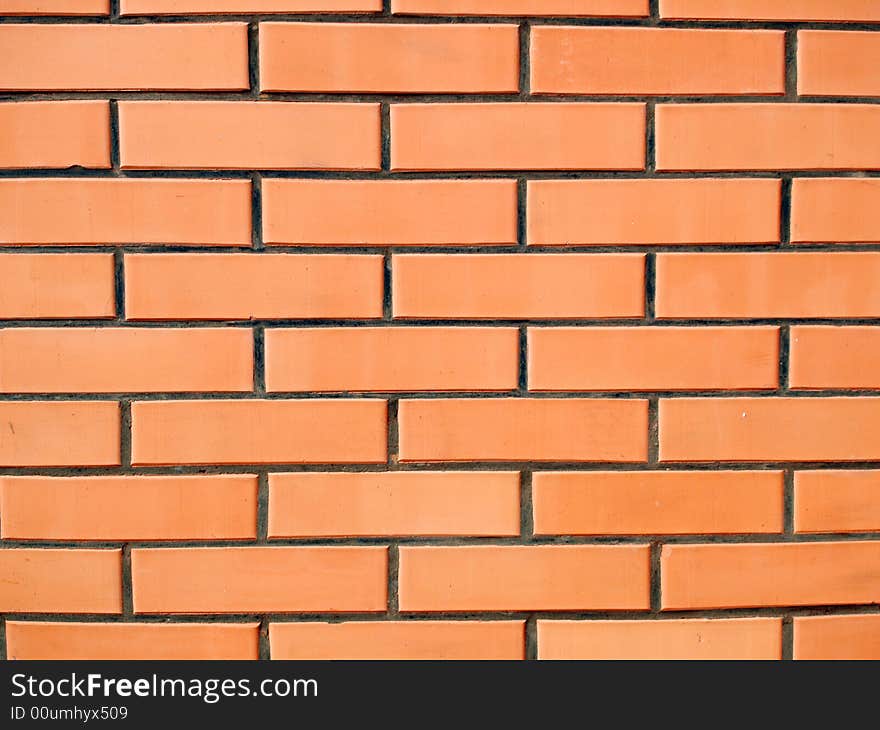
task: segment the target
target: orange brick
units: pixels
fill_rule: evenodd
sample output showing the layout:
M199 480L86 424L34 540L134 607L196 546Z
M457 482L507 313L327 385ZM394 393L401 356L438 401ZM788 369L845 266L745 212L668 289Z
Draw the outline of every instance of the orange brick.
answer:
M381 92L463 93L514 92L519 89L519 51L518 28L514 25L421 24L417 25L350 23L270 23L260 23L260 84L263 91L334 92L374 93Z
M115 315L114 263L112 254L36 254L10 253L0 255L0 319L60 318L109 318Z
M880 531L880 471L872 470L834 470L800 471L795 473L794 530L800 533L819 533L842 532L847 533Z
M880 557L880 542L825 542L811 543L681 545L664 545L661 556L662 610L676 610L773 606L828 605L880 602L880 579L875 568Z
M380 400L310 400L231 400L138 402L132 405L132 458L135 465L156 464L343 463L373 463L386 461L386 403Z
M251 198L249 181L217 180L121 179L85 179L52 178L0 180L0 209L6 214L0 218L0 243L47 245L79 244L83 245L109 243L216 245L251 245Z
M630 180L546 180L529 182L527 191L528 221L527 235L529 244L540 245L699 244L749 244L777 242L780 234L780 181L767 179L636 179Z
M0 550L0 574L4 575L0 587L0 610L6 613L122 613L122 554L120 550L24 549L7 549Z
M487 15L522 15L545 16L555 15L570 16L647 16L649 11L648 0L392 0L392 12L402 14Z
M536 546L400 547L400 611L588 610L645 609L649 608L649 546L555 546Z
M795 179L792 186L791 238L793 242L866 243L880 242L880 179Z
M202 624L29 622L8 621L6 625L8 659L51 660L253 660L258 659L258 623L225 624L221 623Z
M253 387L253 335L248 329L195 328L181 329L131 328L0 328L0 393L146 392L251 391Z
M662 18L677 19L732 19L755 20L804 21L837 21L842 22L873 21L880 20L880 7L872 0L774 0L770 3L765 0L660 0L660 14Z
M687 390L729 390L772 389L778 387L778 329L774 327L600 327L528 328L528 367L529 389L535 391Z
M522 319L642 317L644 313L644 256L640 254L592 255L588 254L432 255L395 255L392 264L393 316L400 318L479 319Z
M231 169L291 169L376 170L380 168L381 149L379 107L375 104L333 104L315 103L212 101L203 102L159 101L136 101L119 103L121 166L126 169L170 168L175 169L222 168Z
M804 95L849 96L880 96L880 75L877 71L880 60L880 41L875 32L829 31L802 30L798 32L797 64L798 68L798 93Z
M174 476L0 477L0 508L3 538L30 540L195 540L256 538L257 477L248 475Z
M184 13L215 14L224 13L234 14L255 13L302 13L313 12L318 13L341 12L377 12L382 10L382 0L184 0L120 0L120 15L178 15Z
M564 170L642 170L645 166L645 105L633 103L606 104L600 103L530 103L396 104L391 106L391 166L393 170L512 170L541 169Z
M659 254L657 258L657 286L656 313L659 318L794 318L880 317L880 290L876 286L880 273L880 254L855 252L823 253L816 252L769 253L701 253Z
M723 619L604 621L539 620L537 624L538 638L538 658L548 660L760 660L781 659L782 643L782 621L774 618L746 618L742 619Z
M74 166L90 168L110 168L110 134L109 105L103 101L48 102L0 103L0 168L64 168Z
M822 616L796 617L793 621L794 636L793 657L796 660L873 660L880 659L880 615L843 615L841 616Z
M209 320L240 319L381 318L383 302L383 261L381 256L349 255L223 254L133 254L125 256L125 290L127 318L149 320L200 319Z
M268 532L270 537L360 537L383 536L517 536L520 532L520 497L519 474L515 472L390 472L386 473L308 473L272 474L269 478L269 509Z
M880 169L880 107L868 104L663 104L656 108L657 169L662 170L687 170Z
M0 90L17 90L241 90L249 87L247 27L244 23L175 24L83 24L71 25L49 24L5 25L0 29L0 45L4 50L4 63L0 71Z
M747 31L637 28L535 26L531 32L531 92L538 93L631 95L648 94L730 94L783 94L785 90L784 35L781 31L751 30Z
M525 634L523 621L363 621L330 624L317 622L270 623L269 630L272 659L303 660L345 659L358 660L499 660L524 659Z
M537 535L621 535L781 533L783 525L783 479L780 471L650 472L537 472L533 476L534 529Z
M132 549L133 606L136 613L372 612L385 610L387 597L387 549L383 547L243 547L239 548L200 548Z
M880 458L880 398L777 398L662 399L659 409L660 461L860 461Z
M809 389L836 388L875 388L880 386L880 375L876 371L880 358L880 327L827 327L811 326L791 328L791 345L790 382L791 387Z
M0 0L0 14L8 16L51 15L77 16L84 15L109 15L109 0Z
M647 459L647 401L627 399L517 399L442 399L401 401L399 406L400 460L429 462L450 461L609 461L638 462Z
M347 327L341 328L272 329L265 333L266 385L269 391L493 391L516 390L518 383L519 359L519 336L516 328L408 327Z
M417 181L333 180L265 180L262 185L263 199L263 233L266 244L359 246L368 245L508 245L517 243L517 195L515 182L506 180L421 180Z
M120 464L120 426L119 405L114 402L25 402L0 402L0 463L4 466L112 466Z

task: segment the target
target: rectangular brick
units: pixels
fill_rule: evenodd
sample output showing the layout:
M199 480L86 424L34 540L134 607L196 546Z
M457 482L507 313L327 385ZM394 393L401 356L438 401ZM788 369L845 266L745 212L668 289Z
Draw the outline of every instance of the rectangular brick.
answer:
M679 610L752 607L830 605L877 603L880 598L880 577L875 569L880 556L880 542L826 542L808 543L681 545L664 545L661 556L662 610Z
M85 101L0 103L0 168L65 168L75 166L90 168L110 168L110 125L109 106L106 101Z
M880 107L869 104L661 104L656 111L657 170L841 170L880 169Z
M400 14L489 15L572 16L647 16L649 12L649 0L392 0L392 12Z
M520 532L520 480L517 472L390 472L386 473L307 473L273 474L269 476L269 506L268 537L477 536L517 536Z
M538 546L400 547L400 611L479 611L638 610L649 608L649 549L647 545L609 546L604 545L576 546Z
M819 616L797 617L793 619L793 659L798 660L880 660L880 615L842 615L840 616Z
M531 32L530 72L532 93L634 95L694 95L783 94L785 90L785 39L782 31L652 28L535 26Z
M231 400L135 402L132 406L132 460L135 465L158 464L343 463L377 463L386 461L386 402L379 400L310 400Z
M379 93L457 93L516 92L519 88L519 49L518 28L514 25L421 24L417 25L352 23L270 23L260 23L260 84L263 91Z
M212 168L237 169L293 169L378 170L382 166L379 104L212 101L124 101L119 103L120 145L121 166L125 169L189 169Z
M517 328L473 327L361 327L325 328L268 329L265 334L266 386L268 391L362 392L367 391L508 391L517 389L519 373L519 334Z
M0 45L4 50L4 63L0 71L0 89L9 91L52 90L240 90L249 88L247 26L243 23L215 23L193 24L176 23L172 24L11 24L0 26Z
M858 461L880 459L880 444L876 437L880 422L880 398L777 398L661 399L659 409L660 461L729 461L752 462L775 461Z
M0 550L0 572L3 576L0 586L0 611L7 613L122 613L122 550L48 549L5 549Z
M779 330L774 327L638 327L537 328L530 327L528 333L528 388L533 391L692 390L734 390L775 389L779 382Z
M817 471L797 471L794 476L794 530L799 533L828 533L835 532L848 533L880 531L880 470L817 470Z
M880 63L880 39L875 32L833 31L801 30L798 34L797 59L798 73L798 94L805 95L845 96L880 96L880 74L876 71Z
M644 316L645 257L641 254L533 254L395 255L392 261L392 305L395 318L483 319L636 318Z
M809 178L793 180L791 208L791 241L797 243L880 243L880 180L867 178L837 179Z
M199 540L256 538L257 477L249 475L226 475L192 476L103 476L69 477L11 476L0 477L0 512L2 516L2 537L6 539L37 540Z
M394 104L391 108L391 169L396 170L640 170L645 169L645 105L638 103L510 103Z
M136 613L196 613L369 612L386 610L387 596L387 549L383 547L297 547L192 548L132 549L133 606Z
M6 626L7 652L9 659L39 660L258 660L259 623L202 623L92 623L7 621Z
M527 193L527 237L529 245L654 245L756 244L778 242L780 234L780 181L768 179L707 179L553 180L529 181Z
M266 244L359 246L452 245L511 245L517 243L517 184L511 180L266 180L262 183L263 203L263 237Z
M374 319L383 316L383 260L381 256L354 255L224 254L194 254L130 254L125 256L125 292L126 316L130 319L155 320L193 319L201 320L254 319Z
M8 16L23 16L56 15L71 16L94 15L108 15L110 10L110 0L0 0L0 14Z
M834 327L805 326L791 328L790 387L809 389L838 388L880 388L880 374L876 367L880 359L880 327Z
M377 12L382 10L382 0L120 0L120 15L177 15L185 13L206 14L284 13Z
M42 254L9 253L0 255L0 319L75 318L109 318L115 315L114 263L112 254Z
M213 328L166 329L146 328L97 328L0 328L0 393L42 393L203 392L244 392L253 390L253 336L250 330Z
M659 318L871 318L880 316L880 290L876 286L880 273L880 254L864 252L799 252L795 253L756 252L752 253L693 253L657 254L657 275L656 313Z
M660 14L663 19L709 19L803 21L867 22L880 20L880 7L872 0L774 0L770 2L766 0L660 0Z
M339 623L306 622L284 623L270 622L269 631L272 659L303 660L505 660L524 659L525 634L523 621L359 621Z
M0 243L32 245L157 244L251 246L251 203L250 182L240 180L98 179L49 178L45 179L0 179Z
M620 621L592 620L537 620L538 659L552 660L770 660L782 658L782 620L777 618L745 618L741 619L640 620Z
M649 472L536 472L533 477L534 532L540 535L621 535L782 533L783 524L783 476L781 471Z
M0 402L0 422L3 426L0 441L0 466L73 466L115 466L120 464L120 423L119 404L115 402L16 401L12 402Z
M601 461L637 462L647 459L647 401L630 399L456 399L402 400L399 405L400 459L407 462L522 461L594 462Z

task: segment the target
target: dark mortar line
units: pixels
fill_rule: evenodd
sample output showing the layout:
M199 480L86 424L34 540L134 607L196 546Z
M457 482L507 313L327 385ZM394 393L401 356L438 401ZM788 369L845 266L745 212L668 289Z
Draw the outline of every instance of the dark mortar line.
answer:
M256 526L257 544L269 544L268 531L269 507L269 473L265 470L261 470L258 474Z
M526 616L524 629L525 649L525 659L531 661L538 660L538 654L537 618L535 614Z
M265 351L265 327L258 325L253 328L253 396L264 396L266 392Z
M387 617L392 620L400 617L399 602L399 565L400 557L398 545L396 541L392 541L388 546L387 557Z
M390 470L396 470L399 466L399 453L400 449L399 442L399 401L396 397L387 401L387 422L386 426L387 436L387 456L386 467Z
M649 587L650 595L650 609L652 613L659 613L662 609L662 604L661 561L662 543L658 542L652 542L650 546L649 570L650 572Z
M110 136L110 164L113 175L119 176L120 172L120 135L119 118L118 101L115 99L110 99L108 104L109 112Z
M791 176L782 177L781 185L780 206L780 234L779 239L781 247L788 248L791 241L791 207L793 180ZM793 250L799 249L803 244L798 244Z
M258 632L258 659L260 660L267 661L271 659L271 651L269 633L269 619L265 617L261 617Z
M646 162L645 171L649 176L653 176L657 172L656 157L656 102L653 100L648 100L646 104L645 145Z
M784 615L782 622L782 636L781 659L787 661L793 660L793 643L794 631L792 615Z
M259 61L260 57L259 48L259 25L255 22L249 22L247 30L247 39L249 90L249 95L255 99L259 97L260 93L260 70Z
M796 30L787 30L785 33L785 96L789 101L798 102L797 74L797 59L798 35Z
M779 387L779 395L783 395L787 396L791 392L790 387L790 353L791 331L790 325L785 324L779 327L779 369L778 373Z
M527 101L531 92L531 46L530 48L531 27L529 21L524 21L518 25L519 40L518 51L519 73L518 81L519 91L519 98L523 101Z
M133 604L133 588L131 547L128 543L122 546L121 567L122 614L122 615L129 618L134 615Z
M263 218L262 214L263 210L262 199L262 176L259 172L250 174L251 186L251 247L256 251L261 251L266 248L263 241Z
M648 252L645 257L645 315L644 317L646 325L654 325L656 317L656 299L657 277L656 252Z
M523 542L528 543L533 542L535 538L534 525L533 482L533 475L531 470L527 469L520 472L520 537Z
M656 466L660 464L659 457L659 399L655 397L648 399L648 422L647 445L647 463L652 466Z
M380 172L388 174L391 170L391 117L390 104L386 101L382 101L379 106L380 124Z
M516 251L525 252L536 248L529 245L528 240L527 220L528 212L528 180L524 177L519 177L516 182Z
M794 469L787 469L784 471L783 482L783 534L790 537L801 536L794 530L794 510L795 506Z
M124 252L118 248L113 251L114 276L115 320L99 320L103 327L112 322L118 326L122 325L125 321L125 285ZM64 322L62 319L63 324L58 326L64 329L73 329L76 325L76 320Z
M0 660L6 661L5 660L9 659L7 646L6 627L6 620L0 615Z
M120 415L120 463L117 467L121 469L131 468L132 464L132 401L127 398L121 400L119 405Z
M518 337L518 385L517 392L521 395L528 395L528 330L527 326L524 325L519 328Z
M389 249L383 253L383 289L382 312L382 323L377 326L389 326L395 324L394 320L393 303L393 278L392 251ZM342 320L345 321L353 321L351 320Z

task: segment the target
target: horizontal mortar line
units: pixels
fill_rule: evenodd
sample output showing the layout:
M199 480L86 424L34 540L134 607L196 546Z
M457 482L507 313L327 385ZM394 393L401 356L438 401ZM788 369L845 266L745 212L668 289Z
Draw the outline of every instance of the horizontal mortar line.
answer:
M778 319L678 319L670 318L647 320L641 315L623 319L580 318L558 319L419 319L400 317L390 320L374 318L328 319L253 319L249 320L203 319L146 320L142 319L58 319L46 318L35 320L22 319L0 320L0 329L43 328L89 329L94 328L169 329L235 329L265 327L272 330L312 328L378 328L382 327L401 328L496 328L511 329L522 325L531 328L573 328L587 330L598 328L673 328L680 329L737 328L793 325L798 326L880 326L880 318L800 318Z

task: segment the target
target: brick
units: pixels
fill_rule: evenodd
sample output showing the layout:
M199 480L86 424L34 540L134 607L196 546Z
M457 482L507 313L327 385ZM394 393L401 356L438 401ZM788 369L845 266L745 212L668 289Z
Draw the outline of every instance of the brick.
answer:
M338 392L345 391L510 391L517 389L519 373L519 334L516 328L410 327L360 327L326 328L268 329L265 334L266 386L268 391Z
M661 556L661 590L663 610L683 610L745 607L830 605L876 603L880 600L880 578L874 568L880 558L880 542L818 542L807 543L683 545L664 545Z
M648 472L538 472L533 475L534 530L538 535L621 535L782 533L783 524L783 479L780 471Z
M599 255L586 254L430 255L395 255L392 261L392 303L394 317L401 318L479 319L636 318L644 315L644 256L640 254L621 254Z
M380 400L310 400L232 400L135 402L132 406L132 460L135 465L158 464L338 463L377 463L386 461L386 403Z
M843 615L841 616L819 616L799 617L793 618L793 659L798 660L875 660L880 658L880 615Z
M673 19L710 19L804 21L828 21L851 22L880 20L880 9L873 0L775 0L768 2L764 0L660 0L660 14L662 18Z
M752 30L745 31L729 30L537 26L531 30L531 93L634 95L674 94L693 95L780 94L785 93L784 32Z
M880 427L880 399L876 398L773 398L661 399L659 409L660 461L732 461L751 462L774 461L857 461L878 459L880 452L877 432Z
M637 103L530 103L396 104L391 106L391 169L396 170L641 170L645 168L645 105Z
M0 0L0 14L7 16L16 16L21 15L25 16L54 15L74 16L91 15L108 15L110 10L109 5L109 0Z
M0 550L0 574L4 575L0 587L0 611L8 613L122 613L122 550L46 549L6 549Z
M183 13L214 14L226 13L233 14L256 13L282 13L377 12L382 10L382 0L184 0L120 0L120 15L178 15Z
M693 390L732 390L773 389L778 386L779 376L778 356L779 332L776 327L597 327L581 328L566 327L562 328L528 328L528 387L532 391Z
M378 104L211 101L188 102L178 101L124 101L119 103L120 144L121 165L125 169L188 169L211 168L238 169L292 169L379 170L381 165L380 117Z
M638 462L647 459L647 401L627 399L512 399L456 399L402 400L399 405L400 459L407 462L474 461L605 461Z
M401 611L454 611L589 610L646 609L650 606L649 585L649 547L643 545L611 546L601 545L579 546L554 545L550 546L512 546L400 547L399 599Z
M880 471L873 470L797 471L794 476L794 530L799 533L826 533L837 532L848 533L880 531Z
M648 0L392 0L392 12L400 14L489 15L574 16L647 16L649 12Z
M705 179L557 180L529 181L527 195L528 214L527 237L529 245L662 245L749 244L778 242L780 233L780 181L767 179Z
M125 292L126 316L130 319L155 320L193 319L203 320L252 319L368 319L381 317L383 305L383 261L381 256L352 255L220 254L130 254L125 256Z
M159 623L92 623L7 621L6 626L7 652L10 659L39 660L258 660L259 623L239 623L235 624L215 623L204 624L186 623L177 624Z
M118 402L17 401L13 402L0 402L0 421L3 425L0 441L0 466L115 466L120 464L120 419Z
M352 23L269 23L260 23L260 84L263 91L385 93L458 93L515 92L519 90L519 51L518 28L514 25L421 24L417 25Z
M663 104L656 108L657 170L841 170L880 169L880 107L868 104Z
M797 243L871 243L880 242L880 179L833 179L811 178L794 180L792 190L791 213L791 241Z
M284 623L270 623L269 632L272 659L305 660L501 660L524 659L525 632L523 621L359 621L339 623L306 622Z
M69 477L11 476L0 477L0 508L3 538L29 540L199 540L256 538L257 477L249 475L176 476L103 476Z
M50 24L4 25L0 30L0 47L4 48L5 62L0 72L0 90L56 90L240 90L249 88L247 26L243 23L174 24L80 24L72 25Z
M9 253L0 255L0 319L75 318L109 318L115 315L114 263L112 254L39 254Z
M147 392L244 392L253 390L253 336L249 330L212 328L163 329L147 328L0 328L0 393Z
M803 30L798 32L797 62L798 70L798 93L802 95L846 96L880 96L880 73L876 70L880 64L880 40L874 32L828 31Z
M385 610L387 597L387 551L385 547L297 547L192 548L132 549L133 606L136 613L371 612Z
M88 168L110 168L110 128L109 105L102 101L48 102L0 103L0 168L63 168L77 166Z
M520 493L519 474L515 472L422 472L340 473L278 473L269 476L269 504L268 537L475 536L518 536L520 532Z
M641 620L619 621L595 620L541 620L537 621L538 643L538 658L546 660L769 660L782 658L782 621L776 618L746 618L739 619Z
M837 388L877 388L880 384L880 375L876 371L876 366L880 359L880 327L833 327L805 326L791 328L790 387L808 389Z
M416 181L336 180L265 180L262 185L263 199L263 236L266 244L359 246L452 245L511 245L517 243L517 194L515 181L509 180L420 180Z
M93 179L50 178L46 179L0 179L0 243L33 245L156 244L251 246L251 205L250 182L235 180Z
M833 253L808 252L786 253L702 253L658 254L656 313L659 318L871 318L880 316L880 291L876 286L880 271L880 256L874 253L847 252Z

